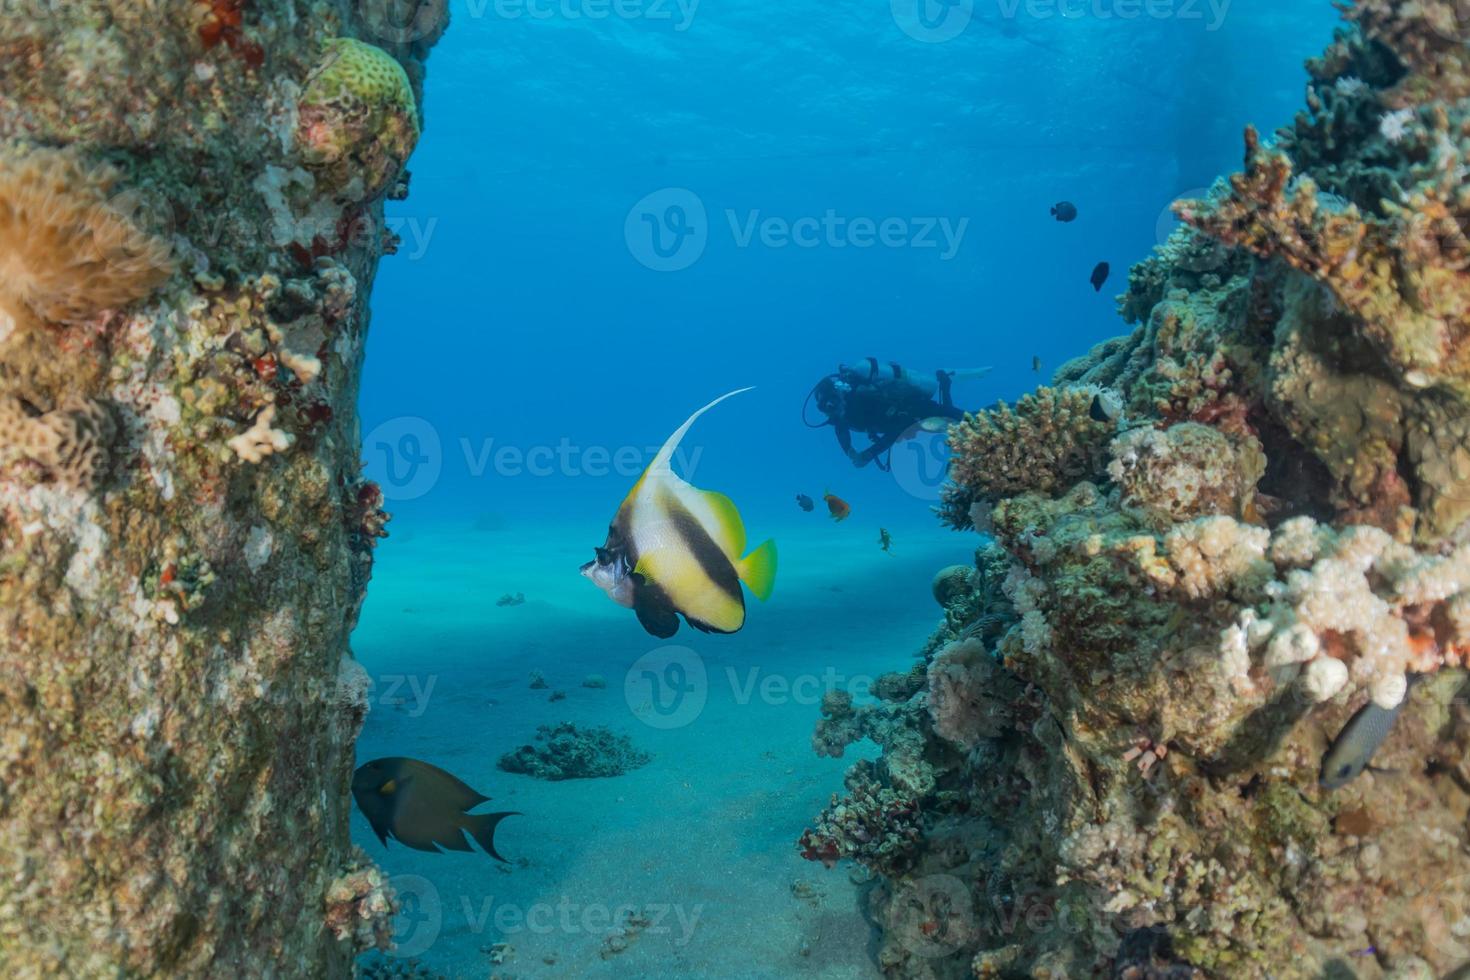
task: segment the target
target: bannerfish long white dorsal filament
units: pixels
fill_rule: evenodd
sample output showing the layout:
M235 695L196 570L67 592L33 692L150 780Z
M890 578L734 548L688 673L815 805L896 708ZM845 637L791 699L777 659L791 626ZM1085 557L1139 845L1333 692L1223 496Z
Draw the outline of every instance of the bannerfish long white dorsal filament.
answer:
M580 570L620 605L633 609L644 628L655 637L668 638L678 631L680 614L694 628L713 633L734 633L744 625L746 607L741 582L762 602L772 594L777 562L775 542L768 540L746 555L746 531L735 503L722 493L697 489L672 471L673 455L696 420L716 405L751 388L742 388L719 397L694 413L669 437L621 504L611 524L604 545L595 549L596 557Z

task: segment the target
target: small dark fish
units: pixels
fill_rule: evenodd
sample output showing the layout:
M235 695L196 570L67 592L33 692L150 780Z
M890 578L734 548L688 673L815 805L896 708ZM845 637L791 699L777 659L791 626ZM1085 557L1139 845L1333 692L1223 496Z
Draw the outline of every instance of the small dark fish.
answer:
M1099 422L1109 422L1114 421L1114 416L1109 413L1108 408L1104 402L1101 395L1095 395L1090 406L1089 415L1092 420Z
M1076 219L1078 214L1076 206L1072 203L1067 201L1061 201L1051 208L1050 213L1055 217L1058 222L1068 223Z
M890 533L886 528L880 528L880 536L879 541L882 552L891 553L892 541Z
M1040 356L1033 356L1032 365L1033 372L1038 373L1041 371L1042 362Z
M841 522L851 515L851 507L847 502L828 492L823 498L829 508L829 514L834 521Z
M494 846L494 832L500 821L516 812L473 814L465 812L489 799L446 771L425 762L405 757L391 757L369 761L355 771L352 782L353 798L385 847L390 836L411 848L440 854L443 849L468 852L472 849L464 834L468 833L492 858L505 862Z
M1090 281L1096 291L1100 292L1110 275L1110 265L1106 262L1100 262L1094 269L1091 275Z
M1386 739L1408 699L1407 695L1394 709L1385 709L1370 701L1347 722L1324 756L1320 776L1320 783L1325 790L1333 791L1342 787L1370 768L1371 760Z
M814 501L808 496L804 494L796 494L796 501L801 509L805 512L810 512L814 510Z

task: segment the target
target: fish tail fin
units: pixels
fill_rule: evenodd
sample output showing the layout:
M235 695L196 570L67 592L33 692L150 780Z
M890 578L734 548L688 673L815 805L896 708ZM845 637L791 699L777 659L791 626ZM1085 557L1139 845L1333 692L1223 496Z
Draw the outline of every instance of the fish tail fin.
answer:
M775 541L772 539L765 542L740 561L738 571L740 579L745 582L755 596L762 601L768 600L773 591L777 566L777 550Z
M490 856L504 863L509 863L496 850L494 842L495 829L502 820L509 816L522 815L517 812L499 812L486 814L465 814L460 825Z
M696 420L721 402L738 394L753 390L753 386L748 386L727 393L713 400L695 412L670 436L648 468L648 472L661 472L670 469L670 463L675 452L683 439Z

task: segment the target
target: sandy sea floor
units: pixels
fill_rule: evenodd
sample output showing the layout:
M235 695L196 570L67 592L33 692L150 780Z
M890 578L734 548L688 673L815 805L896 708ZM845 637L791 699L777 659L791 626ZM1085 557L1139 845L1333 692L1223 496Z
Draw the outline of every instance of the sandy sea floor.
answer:
M817 514L776 531L782 558L776 594L766 606L751 600L746 628L734 636L707 636L685 627L669 642L658 641L575 572L591 551L585 528L400 528L384 546L354 649L375 681L372 708L359 743L358 760L405 754L441 765L494 799L478 809L522 811L500 825L496 842L508 866L480 854L430 854L380 842L354 807L353 838L391 875L404 900L395 953L451 977L873 977L870 930L848 867L829 869L801 859L794 842L831 797L859 746L842 759L817 758L809 740L823 691L906 666L938 620L928 581L939 566L972 559L973 539L936 530L895 535L895 554L883 554L866 528L835 526ZM550 782L498 770L499 755L533 739L537 726L561 721L611 726L654 756L648 766L615 778ZM499 596L524 592L525 604L501 608ZM531 689L529 675L539 669L550 687ZM616 928L631 915L643 921L624 934ZM583 686L588 675L601 675L606 688ZM507 943L497 966L492 947Z

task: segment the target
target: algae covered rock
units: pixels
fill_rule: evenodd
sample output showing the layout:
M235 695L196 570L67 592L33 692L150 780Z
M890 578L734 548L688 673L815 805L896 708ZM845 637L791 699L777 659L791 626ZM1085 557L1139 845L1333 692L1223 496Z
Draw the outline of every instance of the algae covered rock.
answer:
M126 0L0 5L0 732L0 909L0 967L7 976L350 976L356 951L388 942L394 898L381 872L349 844L349 783L357 734L367 710L366 677L348 647L386 519L381 491L361 477L356 405L371 286L388 238L376 190L399 171L419 128L406 68L423 78L417 56L320 68L323 51L356 52L357 5L334 0L148 4ZM316 129L296 129L303 89ZM310 156L322 180L300 168Z
M502 770L554 781L584 778L600 778L618 776L648 764L653 756L635 747L628 735L615 732L606 726L584 727L568 722L538 727L535 744L528 744L501 756L497 765Z

